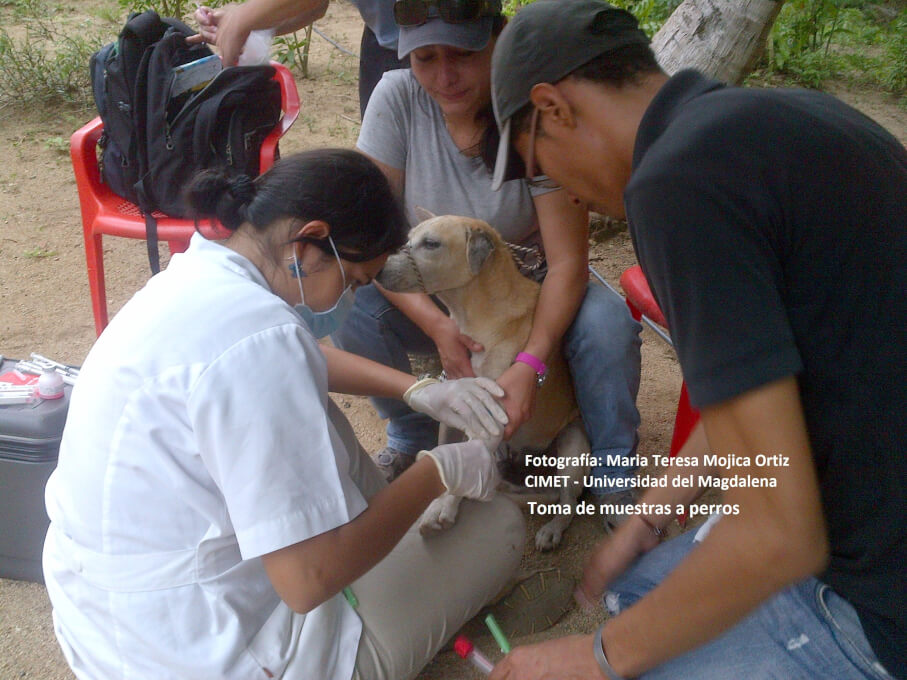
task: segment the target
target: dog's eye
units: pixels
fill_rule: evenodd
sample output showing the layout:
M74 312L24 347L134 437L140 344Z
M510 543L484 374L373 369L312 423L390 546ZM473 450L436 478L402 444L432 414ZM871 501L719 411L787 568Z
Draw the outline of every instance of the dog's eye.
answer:
M433 250L438 248L442 245L439 241L427 238L422 241L420 245L426 249Z

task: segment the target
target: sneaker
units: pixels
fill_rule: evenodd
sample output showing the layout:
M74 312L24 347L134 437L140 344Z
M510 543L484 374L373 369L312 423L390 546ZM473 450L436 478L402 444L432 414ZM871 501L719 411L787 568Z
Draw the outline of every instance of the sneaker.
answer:
M554 626L574 605L573 593L576 583L574 579L564 576L559 569L539 569L528 575L522 574L505 595L492 604L484 608L472 619L464 625L460 632L475 641L491 636L490 630L485 622L486 615L493 614L505 637L511 640L541 632ZM453 637L447 646L452 645Z
M389 484L391 482L399 476L415 462L415 454L409 454L398 450L390 446L386 446L374 456L375 462Z
M601 509L604 505L614 506L608 511L601 511L600 513L603 518L604 526L606 532L611 533L619 526L625 522L633 513L626 510L628 506L636 505L637 497L635 490L626 490L621 491L602 495L593 496Z

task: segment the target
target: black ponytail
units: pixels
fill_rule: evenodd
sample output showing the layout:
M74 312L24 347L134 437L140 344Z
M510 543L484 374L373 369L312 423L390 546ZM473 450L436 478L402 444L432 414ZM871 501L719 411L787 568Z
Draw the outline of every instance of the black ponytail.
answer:
M281 159L267 172L253 181L245 175L231 178L221 171L203 171L188 186L185 197L195 219L216 217L228 230L233 231L246 222L259 232L265 232L280 219L289 218L304 222L322 220L330 226L332 239L343 258L352 261L366 261L395 250L405 243L408 229L404 214L385 177L375 164L364 155L348 149L318 149L295 154ZM333 251L326 240L312 240L318 247L332 255Z
M256 191L254 181L246 175L231 176L221 169L203 170L194 177L183 194L191 216L197 221L203 218L215 218L228 230L235 231L246 219L248 205L254 200Z

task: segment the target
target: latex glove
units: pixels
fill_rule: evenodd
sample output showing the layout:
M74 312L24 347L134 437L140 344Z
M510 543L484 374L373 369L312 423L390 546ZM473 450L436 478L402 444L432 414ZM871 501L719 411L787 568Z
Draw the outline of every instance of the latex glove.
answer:
M437 467L443 484L452 495L484 501L490 500L494 495L500 478L495 460L486 443L478 439L463 442L441 445L430 451L423 451L418 454L417 459L427 455L432 458Z
M465 432L472 438L492 440L501 436L508 421L508 415L494 397L504 397L504 390L491 379L481 378L465 378L440 382L430 378L417 382L404 393L403 399L413 410L424 413L449 426Z

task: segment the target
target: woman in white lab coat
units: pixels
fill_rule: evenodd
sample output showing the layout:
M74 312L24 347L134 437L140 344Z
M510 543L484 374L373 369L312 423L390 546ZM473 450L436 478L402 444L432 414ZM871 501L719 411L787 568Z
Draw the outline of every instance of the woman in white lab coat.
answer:
M232 235L221 243L194 234L190 246L126 304L88 354L73 394L58 463L45 493L51 524L45 544L44 569L58 640L78 678L288 678L336 680L413 677L457 629L503 587L519 564L525 527L518 508L493 494L497 474L489 450L507 418L493 400L499 388L481 380L426 382L320 344L314 336L329 332L348 308L355 287L369 282L404 239L404 221L383 174L365 157L349 150L318 150L286 158L256 181L210 172L199 177L186 193L199 216L216 216ZM327 391L405 397L413 407L483 438L436 448L388 487L360 445ZM467 502L454 530L425 540L412 525L429 503L446 489L487 503Z

